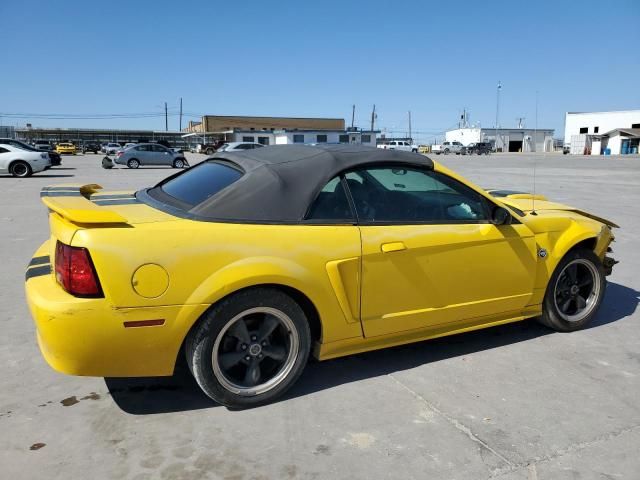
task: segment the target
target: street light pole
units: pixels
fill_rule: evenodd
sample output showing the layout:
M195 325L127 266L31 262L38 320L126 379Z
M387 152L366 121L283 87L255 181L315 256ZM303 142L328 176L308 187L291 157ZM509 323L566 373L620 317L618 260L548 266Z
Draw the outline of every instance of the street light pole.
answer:
M498 143L498 138L499 118L500 98L500 94L502 86L500 81L498 81L497 90L496 116L495 125L495 148L497 153Z
M167 102L164 103L165 111L165 130L168 131L168 117Z

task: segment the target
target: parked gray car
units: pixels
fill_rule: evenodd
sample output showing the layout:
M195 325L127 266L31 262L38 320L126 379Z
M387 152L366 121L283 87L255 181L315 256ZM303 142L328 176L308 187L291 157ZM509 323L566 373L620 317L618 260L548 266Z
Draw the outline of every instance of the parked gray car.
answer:
M117 164L127 166L134 169L140 166L153 165L163 165L175 168L184 168L189 166L187 161L182 153L175 152L171 149L159 144L151 143L144 143L133 146L121 151L117 152L114 161Z

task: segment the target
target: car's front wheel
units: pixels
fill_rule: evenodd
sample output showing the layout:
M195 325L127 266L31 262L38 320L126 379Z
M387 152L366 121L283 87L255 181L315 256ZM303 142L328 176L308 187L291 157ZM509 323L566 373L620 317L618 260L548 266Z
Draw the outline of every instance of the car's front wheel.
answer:
M136 169L140 166L140 162L136 159L129 159L127 163L128 168L135 169Z
M178 168L180 169L185 167L185 162L183 159L179 158L174 160L173 165L174 168Z
M543 305L543 313L540 321L547 326L558 331L571 331L580 329L587 325L594 317L603 299L606 288L606 283L603 266L599 259L590 249L576 249L568 253L557 266L548 284Z
M11 164L10 173L15 177L23 178L31 176L33 172L31 166L26 162L20 160Z
M222 301L209 310L189 334L185 344L185 352L190 369L202 390L212 399L228 407L239 408L251 407L267 403L282 395L300 376L307 362L311 343L309 324L303 310L293 299L281 291L273 288L255 288L238 293Z

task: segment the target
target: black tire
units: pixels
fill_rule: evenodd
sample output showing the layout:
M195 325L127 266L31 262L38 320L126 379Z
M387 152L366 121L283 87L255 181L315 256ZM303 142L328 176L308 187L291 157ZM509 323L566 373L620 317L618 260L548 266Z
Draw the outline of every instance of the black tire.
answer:
M215 151L213 149L209 148L207 150L206 148L205 154L210 155L212 155Z
M578 248L567 253L557 266L548 284L543 303L543 312L539 320L542 324L557 331L566 332L582 329L591 321L596 314L600 306L606 290L606 283L604 271L601 261L590 249ZM586 284L587 276L591 278L591 285ZM584 308L579 307L584 301ZM567 309L563 309L565 305L569 305ZM576 274L571 273L575 269Z
M449 153L449 149L445 149L443 153L446 155L450 154Z
M181 158L176 158L173 163L173 168L180 168L180 169L184 168L186 163L185 159Z
M139 160L133 158L129 160L128 159L127 164L128 168L132 169L136 169L139 168L140 164Z
M414 149L416 148L412 149L413 154L414 153L418 153L418 149Z
M19 160L12 163L10 167L10 172L13 177L22 178L30 177L33 173L31 166L27 162Z
M188 365L196 381L206 395L222 405L234 408L248 408L268 403L280 396L295 383L303 371L308 359L311 343L309 324L301 307L291 298L281 291L273 288L253 288L228 297L212 307L191 330L185 342L185 352ZM284 352L278 350L281 357L287 355L283 365L278 367L272 353L261 355L268 349L279 348L277 341L289 342ZM242 382L246 382L255 364L258 364L258 384L251 385L252 380L246 385L236 384L232 376L243 377ZM279 322L263 339L257 338L264 327L268 330L267 322ZM252 310L268 309L283 316L283 320L270 313L246 313ZM264 367L276 372L262 380ZM234 356L228 367L224 366L223 356ZM245 325L244 329L235 327L241 322ZM243 343L242 337L247 337L247 343ZM245 321L255 322L247 325Z

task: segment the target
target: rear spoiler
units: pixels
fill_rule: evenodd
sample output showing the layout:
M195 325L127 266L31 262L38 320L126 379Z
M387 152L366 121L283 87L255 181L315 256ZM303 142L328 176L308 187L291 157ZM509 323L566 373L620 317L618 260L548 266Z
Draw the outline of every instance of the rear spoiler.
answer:
M105 208L91 201L90 196L102 189L101 185L93 184L80 185L76 184L69 184L67 185L59 185L43 188L40 193L41 200L49 209L74 223L85 224L110 224L127 223L127 219L115 212Z

